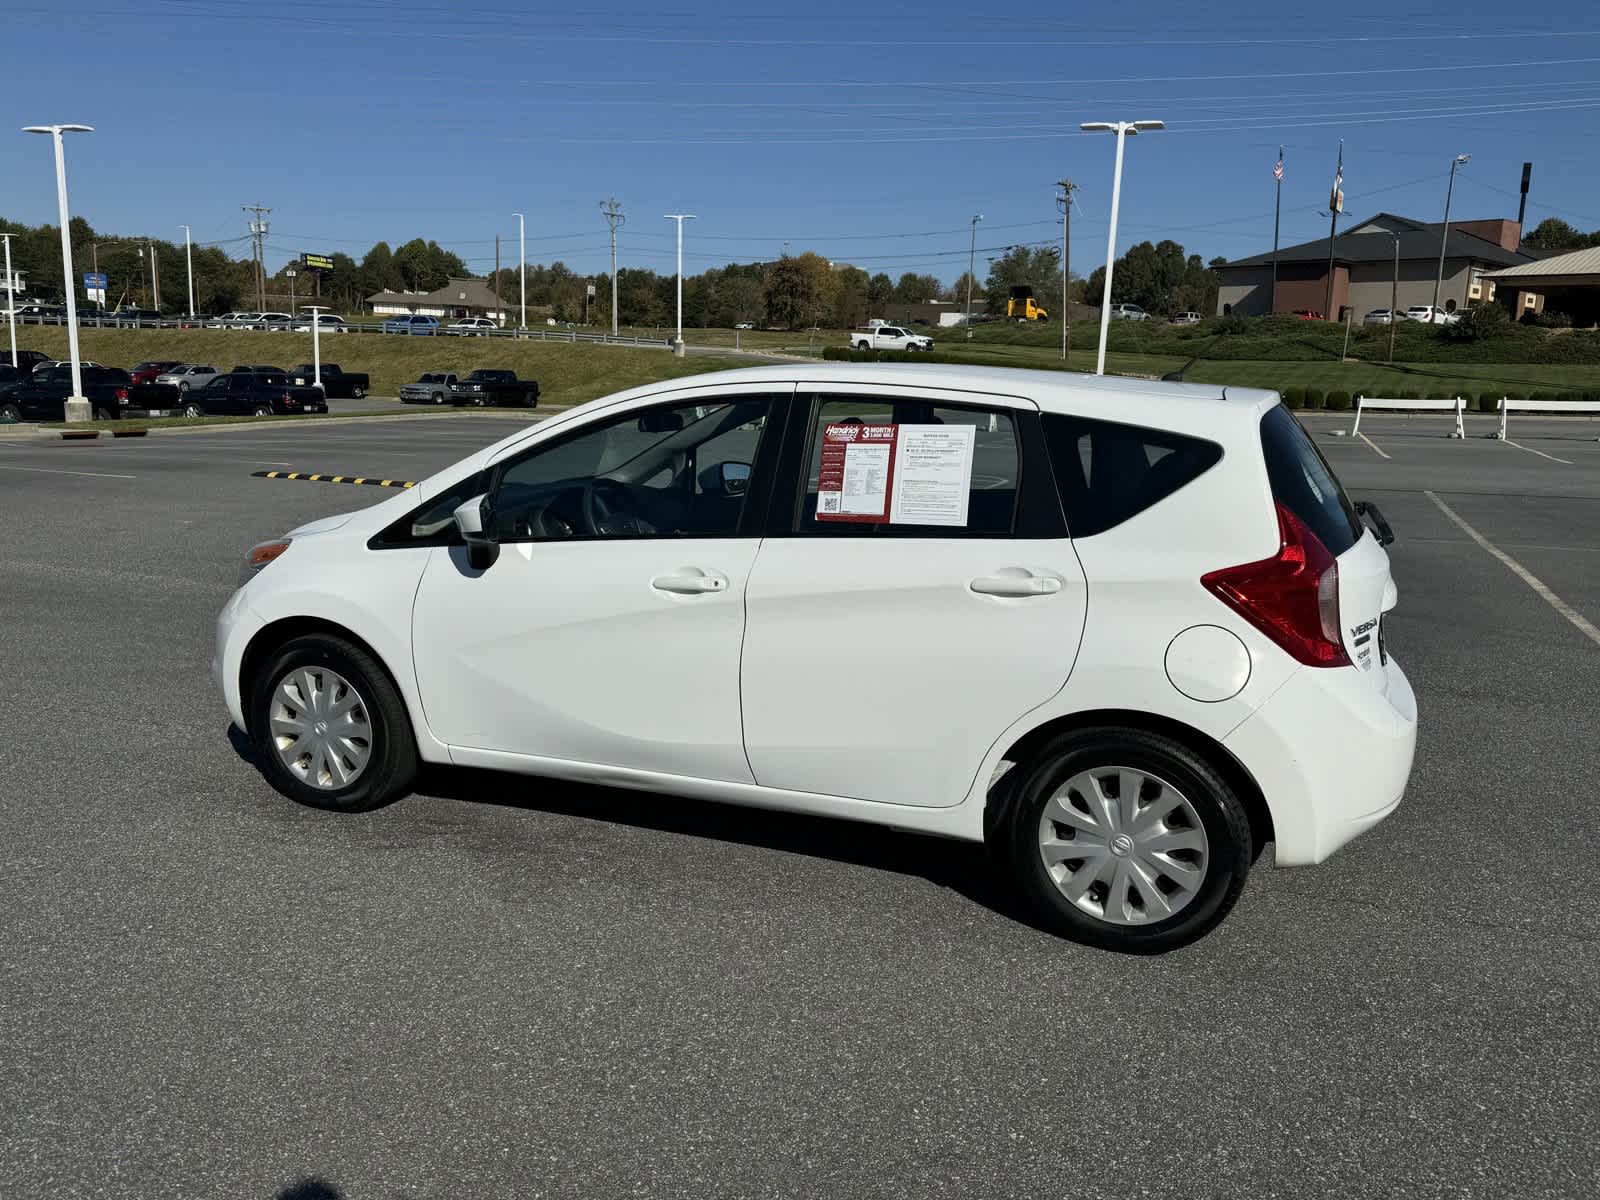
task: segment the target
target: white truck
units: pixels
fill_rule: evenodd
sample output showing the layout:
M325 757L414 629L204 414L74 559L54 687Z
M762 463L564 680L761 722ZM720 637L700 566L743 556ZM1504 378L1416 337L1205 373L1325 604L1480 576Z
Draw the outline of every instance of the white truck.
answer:
M898 326L879 324L870 327L851 331L848 336L851 347L860 350L881 350L930 351L935 347L931 337L913 334Z

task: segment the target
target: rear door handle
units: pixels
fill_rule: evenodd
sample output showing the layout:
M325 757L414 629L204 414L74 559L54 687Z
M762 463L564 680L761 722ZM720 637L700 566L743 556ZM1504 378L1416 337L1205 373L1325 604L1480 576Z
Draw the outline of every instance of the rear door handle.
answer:
M655 577L651 581L651 586L656 590L675 594L694 595L725 592L728 585L727 578L714 572L704 572L693 568L679 572Z
M1009 568L1003 573L975 578L969 584L970 590L981 594L1006 597L1026 597L1055 594L1062 590L1063 580L1053 575L1037 575L1022 568Z

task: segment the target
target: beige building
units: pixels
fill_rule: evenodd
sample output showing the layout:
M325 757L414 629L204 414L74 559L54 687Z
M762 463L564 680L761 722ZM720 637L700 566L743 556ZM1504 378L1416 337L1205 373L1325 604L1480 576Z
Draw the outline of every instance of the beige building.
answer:
M485 280L474 278L451 278L445 286L430 292L380 292L366 298L375 316L417 315L432 316L442 319L456 319L469 316L488 317L503 325L511 318L513 306L497 298Z
M1568 314L1576 326L1589 327L1600 324L1600 246L1557 255L1488 273L1486 282L1500 291L1502 300L1518 318L1548 310Z
M1398 309L1433 304L1443 229L1442 223L1426 223L1384 212L1356 223L1333 240L1332 301L1329 305L1329 245L1327 237L1279 249L1276 294L1274 295L1271 251L1236 260L1216 268L1221 278L1217 314L1261 315L1309 310L1339 321L1348 308L1357 320L1374 309L1389 309L1396 286L1396 255L1398 250ZM1492 219L1451 222L1438 303L1448 311L1496 298L1491 272L1532 262L1533 256L1520 250L1520 227L1515 221Z

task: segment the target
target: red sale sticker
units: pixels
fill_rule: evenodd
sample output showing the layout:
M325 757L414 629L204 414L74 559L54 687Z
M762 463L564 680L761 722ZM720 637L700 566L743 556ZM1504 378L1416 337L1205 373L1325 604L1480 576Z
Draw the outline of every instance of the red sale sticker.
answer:
M898 426L891 424L868 424L860 422L846 422L824 426L819 475L816 517L819 521L845 521L861 523L886 523L889 519Z

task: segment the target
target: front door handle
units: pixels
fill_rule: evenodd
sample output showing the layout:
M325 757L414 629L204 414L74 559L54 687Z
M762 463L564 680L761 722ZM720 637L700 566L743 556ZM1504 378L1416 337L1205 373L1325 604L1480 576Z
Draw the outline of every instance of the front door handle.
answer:
M728 585L727 578L714 572L705 572L694 569L688 569L676 573L658 576L651 580L651 588L673 594L694 595L725 592Z
M1038 575L1021 568L1009 568L995 575L975 578L969 584L972 591L980 594L1007 597L1028 597L1054 594L1062 590L1063 582L1061 578L1051 575Z

